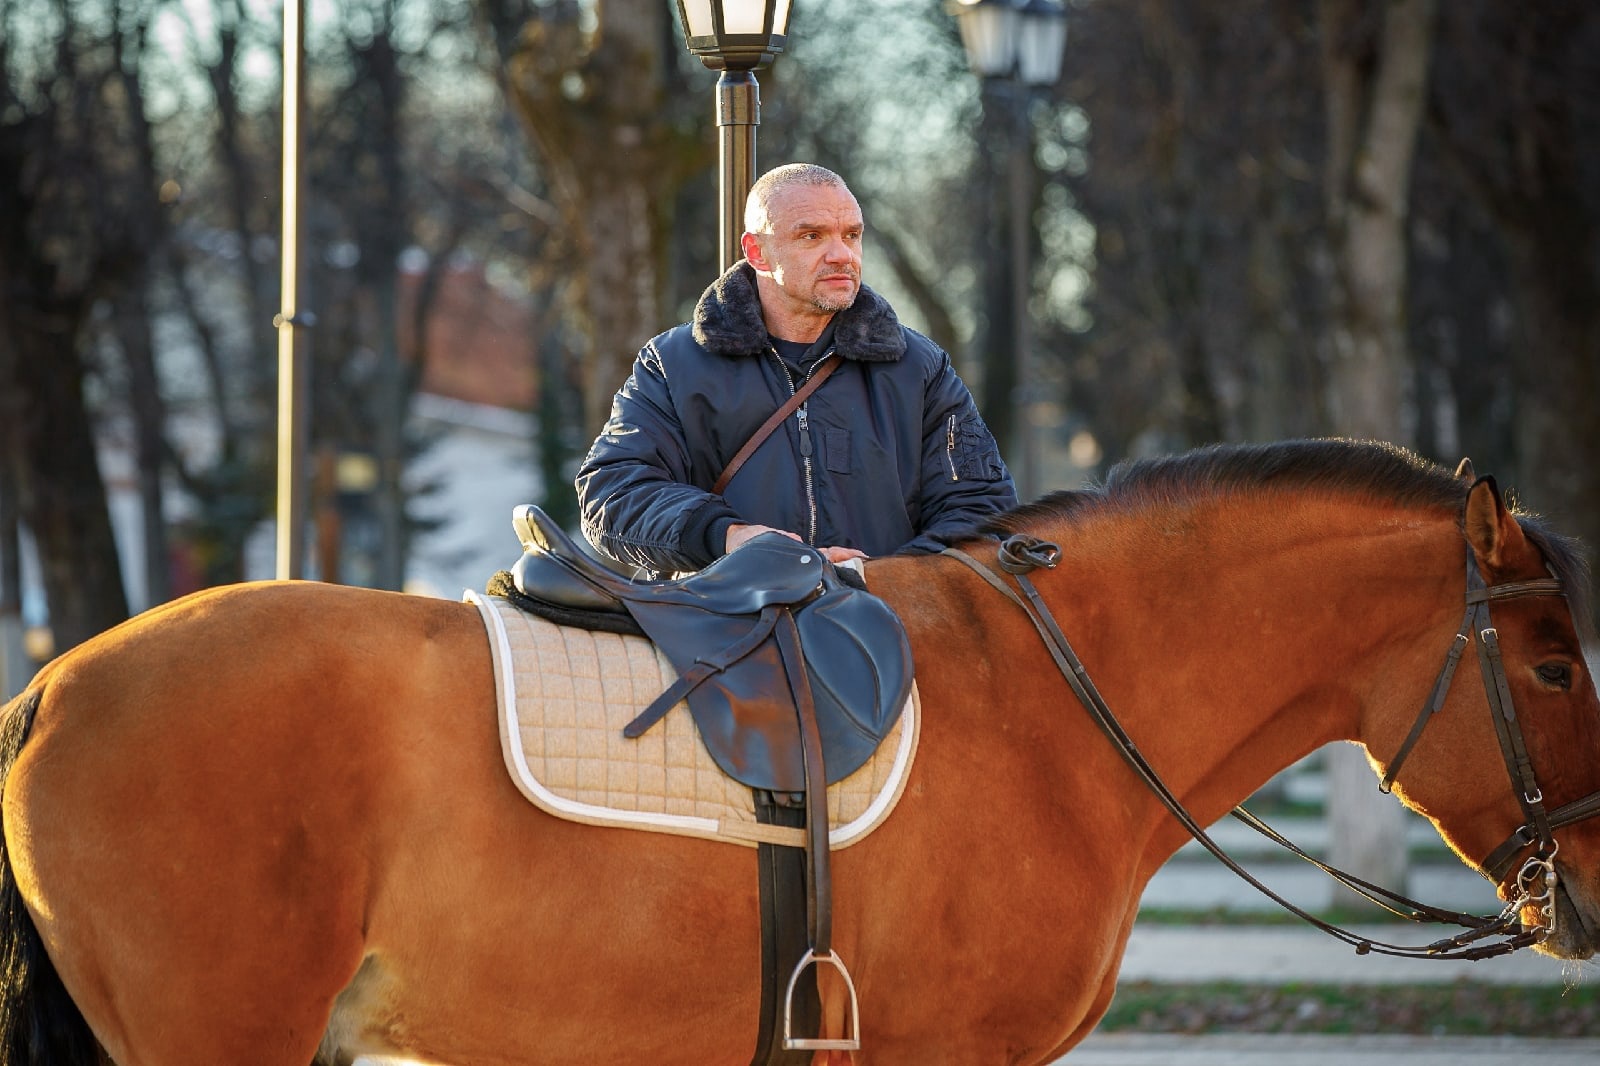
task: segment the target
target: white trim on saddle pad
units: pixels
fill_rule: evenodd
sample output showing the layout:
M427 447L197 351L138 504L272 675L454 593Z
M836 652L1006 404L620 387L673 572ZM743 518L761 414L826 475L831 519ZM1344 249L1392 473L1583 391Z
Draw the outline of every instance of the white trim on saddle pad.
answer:
M513 607L508 600L465 592L483 617L492 650L503 756L515 784L532 803L559 817L590 824L674 833L754 846L762 841L803 847L803 830L757 823L751 790L720 771L701 741L686 704L681 702L637 741L623 737L621 728L677 678L671 664L644 638L559 626ZM905 710L872 759L852 775L829 787L830 843L837 850L861 839L890 815L905 786L918 742L921 709L914 684Z

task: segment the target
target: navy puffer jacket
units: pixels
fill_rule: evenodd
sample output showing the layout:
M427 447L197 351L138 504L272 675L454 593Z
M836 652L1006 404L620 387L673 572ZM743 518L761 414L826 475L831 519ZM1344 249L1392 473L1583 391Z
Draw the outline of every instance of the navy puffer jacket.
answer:
M602 551L624 563L661 573L701 569L723 552L722 538L730 521L767 525L797 533L813 545L857 548L872 556L938 551L988 517L1017 505L1015 491L993 438L945 352L921 334L901 325L887 302L863 285L854 304L834 318L831 348L811 369L828 359L843 361L805 404L762 444L718 497L710 489L736 452L801 383L772 347L762 318L753 269L741 261L704 292L692 323L660 334L644 347L576 478L584 533Z

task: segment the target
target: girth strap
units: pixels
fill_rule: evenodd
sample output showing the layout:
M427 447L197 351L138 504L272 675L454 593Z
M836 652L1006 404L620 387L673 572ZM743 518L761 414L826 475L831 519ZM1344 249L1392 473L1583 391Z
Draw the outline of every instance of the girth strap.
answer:
M809 1066L813 1057L810 1051L786 1050L783 1045L785 994L790 977L808 949L806 861L803 848L764 843L758 845L759 904L761 924L761 987L757 1044L750 1066ZM761 789L754 790L756 817L762 823L802 829L805 815L797 797ZM789 1007L794 1025L806 1032L818 1031L821 1023L820 999L815 979L798 986Z

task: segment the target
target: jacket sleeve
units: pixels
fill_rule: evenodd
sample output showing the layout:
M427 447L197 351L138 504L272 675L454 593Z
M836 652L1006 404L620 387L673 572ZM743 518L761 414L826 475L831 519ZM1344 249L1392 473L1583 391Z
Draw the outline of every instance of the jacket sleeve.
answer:
M918 535L897 551L906 554L935 553L971 535L982 522L1018 505L1015 488L995 440L979 414L975 401L944 353L939 351L939 366L925 393Z
M707 533L721 518L738 518L722 498L691 484L692 470L685 434L673 404L658 352L652 343L639 353L629 378L615 396L610 417L583 462L575 480L584 534L598 549L621 562L663 573L701 569L720 554L707 547Z

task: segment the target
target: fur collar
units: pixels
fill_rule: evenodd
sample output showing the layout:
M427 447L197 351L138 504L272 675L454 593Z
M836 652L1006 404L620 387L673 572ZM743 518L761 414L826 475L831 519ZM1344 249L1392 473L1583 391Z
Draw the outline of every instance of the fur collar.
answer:
M749 355L766 349L768 335L760 309L754 269L742 259L705 290L696 308L692 325L693 339L709 352L729 356ZM895 312L883 298L863 284L853 305L835 316L833 345L842 356L864 361L887 362L900 359L907 345Z

